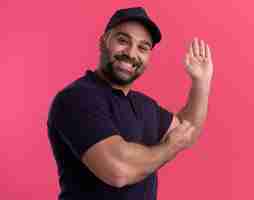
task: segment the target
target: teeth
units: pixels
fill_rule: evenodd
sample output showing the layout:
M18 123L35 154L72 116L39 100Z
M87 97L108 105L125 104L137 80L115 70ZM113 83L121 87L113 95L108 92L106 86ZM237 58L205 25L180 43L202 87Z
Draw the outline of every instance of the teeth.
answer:
M123 68L127 70L128 71L132 71L132 65L128 63L124 62L121 62L121 68Z

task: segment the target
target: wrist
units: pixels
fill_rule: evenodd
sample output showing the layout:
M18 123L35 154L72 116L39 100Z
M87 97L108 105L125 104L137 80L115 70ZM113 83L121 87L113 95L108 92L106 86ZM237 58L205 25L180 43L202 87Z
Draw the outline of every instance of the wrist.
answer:
M192 86L193 88L205 91L208 91L206 92L210 91L211 85L211 80L209 79L201 80L203 79L192 79Z

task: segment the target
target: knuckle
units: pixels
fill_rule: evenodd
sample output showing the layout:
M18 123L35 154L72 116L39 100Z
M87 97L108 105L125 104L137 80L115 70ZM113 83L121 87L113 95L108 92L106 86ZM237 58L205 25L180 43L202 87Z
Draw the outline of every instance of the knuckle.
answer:
M183 120L183 124L187 126L191 125L190 124L190 121L187 120Z

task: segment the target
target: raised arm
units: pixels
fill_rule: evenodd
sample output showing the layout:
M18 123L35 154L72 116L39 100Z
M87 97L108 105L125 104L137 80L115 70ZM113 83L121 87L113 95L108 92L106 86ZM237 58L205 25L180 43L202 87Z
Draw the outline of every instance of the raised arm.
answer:
M208 99L210 92L213 73L213 65L212 61L211 52L208 44L204 44L206 43L202 40L198 40L197 38L194 38L190 45L188 53L186 54L185 61L186 71L190 76L192 81L192 85L189 93L187 102L185 106L174 116L172 124L167 132L162 139L162 141L169 136L169 131L173 128L180 124L183 120L187 120L195 127L195 131L193 132L192 139L192 144L196 142L201 132L201 130L207 116L208 104Z

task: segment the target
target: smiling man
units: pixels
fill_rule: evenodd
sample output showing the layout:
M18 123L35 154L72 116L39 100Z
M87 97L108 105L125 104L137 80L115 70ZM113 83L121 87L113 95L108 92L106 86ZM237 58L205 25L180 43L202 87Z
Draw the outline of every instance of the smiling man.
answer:
M59 180L61 191L59 195L59 200L79 200L88 199L99 200L103 199L118 200L155 200L157 193L157 172L159 168L176 157L178 153L188 148L197 141L207 114L208 100L213 72L211 53L208 45L202 40L195 38L191 43L185 58L186 70L192 81L192 85L186 105L178 113L173 113L160 106L154 99L140 92L132 90L132 83L146 71L153 48L161 39L161 34L159 28L148 16L143 8L139 7L118 10L111 18L99 41L100 49L99 63L95 71L88 70L83 76L71 83L56 95L50 109L48 121L48 134L58 168Z

